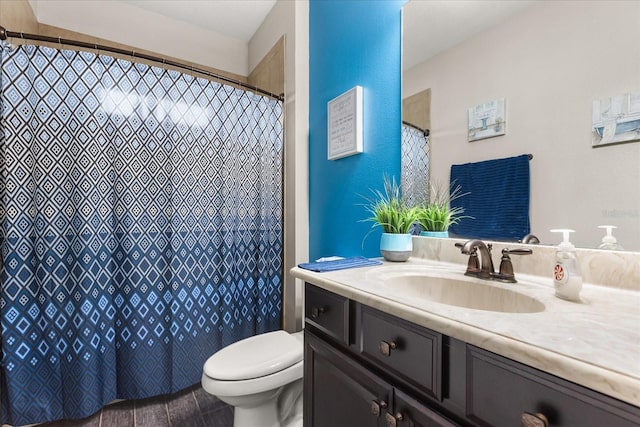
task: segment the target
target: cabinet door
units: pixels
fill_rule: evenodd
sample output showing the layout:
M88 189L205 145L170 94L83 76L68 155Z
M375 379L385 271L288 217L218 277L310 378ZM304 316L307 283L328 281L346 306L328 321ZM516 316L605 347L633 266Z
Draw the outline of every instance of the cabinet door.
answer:
M309 331L305 331L304 420L305 427L350 427L385 426L385 415L392 396L391 387L379 378L355 363L344 354L324 343Z
M396 418L398 427L453 427L456 425L441 415L433 411L423 404L402 392L396 389L395 392L395 410L390 417Z
M471 420L483 426L502 427L519 426L524 412L543 414L548 419L550 427L628 427L640 425L640 408L630 405L500 356L468 345L467 364L468 381L467 390L467 414Z

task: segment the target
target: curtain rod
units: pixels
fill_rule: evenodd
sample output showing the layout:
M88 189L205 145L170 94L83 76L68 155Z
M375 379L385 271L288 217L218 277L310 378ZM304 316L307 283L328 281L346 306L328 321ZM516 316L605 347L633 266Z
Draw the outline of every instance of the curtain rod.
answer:
M282 94L278 95L257 87L225 76L184 64L163 58L118 48L74 40L39 35L6 30L4 27L0 26L0 40L5 40L8 38L18 38L26 40L31 40L68 45L90 49L105 51L147 60L205 75L237 86L243 87L278 100L283 101L285 96Z
M422 128L407 121L404 121L403 119L402 124L403 124L418 130L423 133L425 137L428 137L430 134L430 130L428 129L422 129Z

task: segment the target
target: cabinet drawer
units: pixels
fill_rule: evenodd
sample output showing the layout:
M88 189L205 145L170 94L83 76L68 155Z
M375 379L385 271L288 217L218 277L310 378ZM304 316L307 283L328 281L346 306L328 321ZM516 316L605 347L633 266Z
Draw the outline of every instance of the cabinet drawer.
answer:
M305 322L312 325L341 342L348 344L349 334L348 335L349 321L349 299L332 293L307 283L305 285Z
M500 427L520 426L523 412L540 413L546 416L550 426L579 427L627 427L640 425L640 408L635 407L551 375L483 350L467 345L467 373L468 377L467 396L467 417L482 425Z
M368 307L362 306L361 352L363 356L381 367L393 376L398 376L401 380L410 384L417 390L441 400L442 396L441 389L442 335Z

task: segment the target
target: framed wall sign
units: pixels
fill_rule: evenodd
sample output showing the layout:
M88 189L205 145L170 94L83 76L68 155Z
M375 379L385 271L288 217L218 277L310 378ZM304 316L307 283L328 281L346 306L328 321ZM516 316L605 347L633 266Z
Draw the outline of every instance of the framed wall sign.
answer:
M503 98L493 100L468 109L468 142L504 135L506 131L505 110L505 100Z
M592 147L596 147L613 144L636 141L640 141L640 91L598 100L593 102L592 129Z
M339 159L344 157L363 152L363 139L362 135L363 131L362 118L362 86L356 86L328 102L328 160L334 160Z

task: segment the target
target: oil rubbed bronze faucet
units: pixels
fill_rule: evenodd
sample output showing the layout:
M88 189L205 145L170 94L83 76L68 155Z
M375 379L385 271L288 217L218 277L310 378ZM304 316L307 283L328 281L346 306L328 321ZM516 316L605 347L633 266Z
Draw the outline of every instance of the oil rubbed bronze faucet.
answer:
M526 234L521 241L521 243L528 244L539 244L540 242L537 236L536 236L532 234Z
M480 268L473 268L472 263L468 262L468 267L465 275L486 279L490 279L490 275L494 273L494 268L491 254L492 246L490 243L488 246L480 240L476 239L472 239L463 244L456 244L456 246L461 248L462 253L470 256L470 258L475 258L474 265L478 265L477 261L478 251L480 254Z
M516 283L513 266L509 255L525 255L532 254L532 249L515 249L511 250L507 248L503 249L499 272L495 272L491 254L492 244L486 244L482 241L477 239L473 239L463 243L456 243L455 246L461 249L462 254L469 255L469 258L465 275L475 277L486 280L495 280L508 283ZM480 259L478 262L478 253L479 252Z

